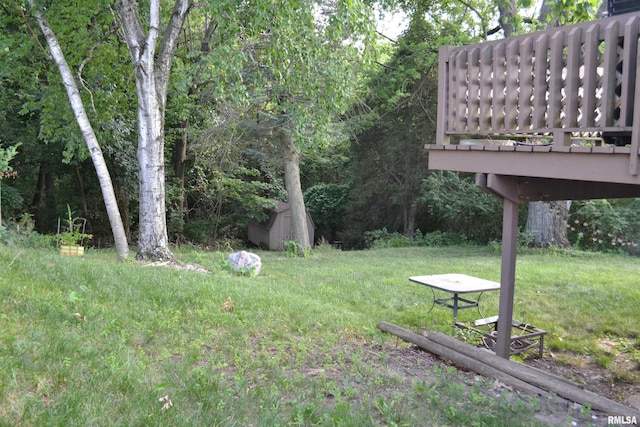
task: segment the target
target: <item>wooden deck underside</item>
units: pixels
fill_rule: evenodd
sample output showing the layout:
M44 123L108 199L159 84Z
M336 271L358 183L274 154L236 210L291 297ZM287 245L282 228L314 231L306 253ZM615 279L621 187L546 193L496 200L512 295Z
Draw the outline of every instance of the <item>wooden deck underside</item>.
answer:
M517 190L516 202L550 200L640 197L640 175L634 170L637 166L630 162L630 147L508 146L488 145L428 145L429 153L429 169L465 172L498 176L490 179L494 184L499 179L503 182L512 182L511 186L516 186Z

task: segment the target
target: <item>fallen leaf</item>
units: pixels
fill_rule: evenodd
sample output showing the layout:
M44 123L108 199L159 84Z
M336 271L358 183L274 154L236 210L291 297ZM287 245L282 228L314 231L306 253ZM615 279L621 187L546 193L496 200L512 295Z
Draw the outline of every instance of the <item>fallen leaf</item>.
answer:
M172 402L171 401L168 396L169 395L166 395L157 400L161 403L163 403L161 410L167 410L173 406Z
M232 301L232 299L230 295L224 302L222 308L222 310L229 312L233 312L234 311Z

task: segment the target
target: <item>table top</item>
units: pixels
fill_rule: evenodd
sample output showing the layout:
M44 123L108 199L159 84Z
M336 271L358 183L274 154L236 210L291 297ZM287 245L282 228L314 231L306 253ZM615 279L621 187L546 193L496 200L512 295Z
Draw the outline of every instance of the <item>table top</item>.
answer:
M500 283L462 274L442 274L436 275L415 276L409 277L409 280L429 287L453 293L467 293L500 290Z

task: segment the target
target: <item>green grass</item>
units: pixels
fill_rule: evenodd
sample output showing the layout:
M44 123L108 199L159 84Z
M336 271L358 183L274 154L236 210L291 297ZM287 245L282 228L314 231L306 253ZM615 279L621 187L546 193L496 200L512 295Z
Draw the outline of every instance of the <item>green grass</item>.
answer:
M407 280L408 276L457 272L499 281L500 257L485 247L405 248L350 252L321 249L308 258L288 258L283 253L259 252L264 264L258 277L236 276L222 268L225 253L188 251L176 253L180 261L198 263L212 270L210 274L116 262L114 253L89 250L84 258L63 257L52 251L0 247L0 426L217 425L221 426L332 425L358 426L381 425L539 425L532 416L542 403L505 394L487 394L490 383L466 383L454 369L420 367L409 385L384 367L394 362L383 349L396 347L396 340L375 328L382 319L413 330L432 329L451 333L451 311L437 305L427 316L432 300L431 291ZM549 331L546 348L595 354L599 337L638 339L640 289L637 285L640 261L630 257L586 253L548 254L521 254L518 259L514 317ZM484 294L481 304L484 315L497 314L497 295ZM167 394L174 406L165 411L158 400ZM477 318L477 311L465 310L461 317Z

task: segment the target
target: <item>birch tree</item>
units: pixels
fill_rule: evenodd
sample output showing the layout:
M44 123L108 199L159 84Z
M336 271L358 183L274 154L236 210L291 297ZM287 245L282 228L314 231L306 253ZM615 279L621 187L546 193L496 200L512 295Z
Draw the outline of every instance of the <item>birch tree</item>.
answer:
M123 260L128 257L129 252L127 239L110 175L105 162L103 154L94 131L89 120L72 72L68 64L55 34L41 10L35 6L33 0L28 1L33 10L34 15L49 47L51 58L56 64L58 68L69 99L70 104L85 141L98 177L106 209L109 219L114 239L118 259Z
M140 260L173 261L173 256L169 248L166 218L165 192L164 123L168 84L172 63L180 32L192 4L192 0L176 0L166 27L161 32L161 0L149 0L148 22L144 25L137 2L133 0L118 0L116 7L132 62L136 82L138 102L137 112L138 126L138 140L137 157L139 169L139 197L140 203L138 252L136 258Z

